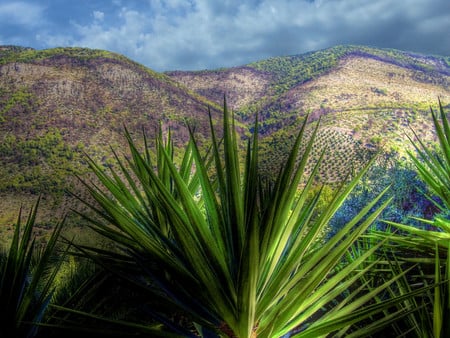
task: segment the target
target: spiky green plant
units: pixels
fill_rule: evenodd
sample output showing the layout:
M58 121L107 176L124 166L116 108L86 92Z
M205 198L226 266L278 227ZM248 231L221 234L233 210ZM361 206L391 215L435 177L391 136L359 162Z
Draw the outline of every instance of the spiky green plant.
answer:
M350 250L349 255L356 255L366 251L381 241L388 239L362 266L375 262L368 275L362 276L361 283L370 285L370 289L385 283L395 277L395 282L390 284L382 293L374 297L374 302L381 303L388 299L397 299L402 298L402 300L393 305L390 309L384 312L384 317L377 322L368 324L364 329L369 330L372 325L380 326L383 320L387 320L386 327L383 332L390 337L418 337L429 338L433 337L433 318L428 314L433 306L434 291L437 285L434 280L435 276L433 271L435 259L427 256L419 255L413 246L409 247L408 238L390 232L390 228L382 232L374 227L359 239L356 245ZM396 317L394 321L388 321L392 317ZM412 297L402 297L408 294ZM427 267L430 262L432 267Z
M299 161L299 150L307 124L305 120L286 163L272 185L261 182L259 170L257 123L254 135L247 145L245 160L241 163L239 144L232 115L224 105L223 140L218 140L211 120L211 151L203 157L192 133L180 165L173 164L174 150L169 136L165 142L161 133L157 136L155 162L144 137L145 148L141 154L130 135L126 134L132 156L124 161L116 155L119 171L112 170L108 173L90 159L90 166L101 184L85 183L96 203L85 202L97 213L96 218L85 215L94 230L115 242L122 251L111 251L79 246L80 250L110 270L127 279L169 308L173 316L193 322L181 334L190 336L195 332L209 336L252 337L278 337L294 331L298 337L319 337L341 330L341 334L349 330L356 336L367 336L370 331L351 326L388 308L393 302L370 305L372 298L401 276L394 276L392 280L362 293L358 283L361 277L371 269L372 263L361 269L362 264L380 245L348 260L343 259L348 250L390 201L379 203L384 192L369 204L334 236L324 243L319 240L324 228L367 169L363 170L349 183L340 187L326 207L318 215L315 211L320 197L320 190L313 199L309 198L321 159L307 178L304 173L317 129L312 134ZM157 308L152 308L153 315L167 325L175 328L173 321ZM344 294L349 294L349 298L342 300Z
M20 211L11 244L9 249L1 253L0 260L0 337L34 337L38 331L38 325L43 321L54 291L54 280L60 265L54 258L56 244L61 228L61 223L56 226L44 248L37 247L33 232L39 200L31 210L24 226L22 228L21 213Z
M442 208L450 211L450 125L441 102L439 100L439 112L436 113L431 107L431 113L433 120L435 129L438 139L439 153L434 152L428 147L416 136L417 141L411 140L417 152L417 155L409 151L409 156L414 163L418 172L421 177L431 190L435 194L440 198L443 204Z
M424 285L435 285L423 296L430 305L423 311L416 312L411 321L415 323L415 330L420 337L447 337L450 333L450 281L449 277L450 269L450 221L445 217L438 216L430 220L418 218L413 218L428 225L429 229L422 229L409 225L391 222L387 223L401 230L404 234L396 235L389 234L391 242L395 245L397 253L404 261L421 264L420 274L409 277L409 284L420 283ZM419 138L411 141L417 153L409 152L409 155L422 179L432 192L440 198L440 203L434 202L447 215L450 210L450 125L440 100L438 114L431 107L431 113L439 143L438 152L434 152L431 148L426 146ZM383 238L384 234L379 232L374 235Z

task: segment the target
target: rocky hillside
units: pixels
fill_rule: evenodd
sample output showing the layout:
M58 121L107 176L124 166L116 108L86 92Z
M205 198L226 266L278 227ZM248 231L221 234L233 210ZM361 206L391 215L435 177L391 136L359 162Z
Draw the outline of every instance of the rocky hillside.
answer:
M333 48L296 56L278 57L257 62L241 67L198 72L167 72L169 76L215 102L219 100L217 88L228 91L231 105L245 121L257 111L262 121L262 133L265 138L266 148L265 159L270 167L276 167L286 150L302 119L308 114L312 122L321 118L323 144L317 144L317 153L327 144L334 145L331 157L325 158L330 167L324 172L325 180L338 180L342 177L341 172L356 162L355 158L365 158L373 150L383 147L387 151L396 151L402 157L407 140L406 135L412 127L423 139L433 140L429 110L431 105L436 107L439 97L445 106L450 104L450 57L420 55L396 50L370 48L362 46L338 46ZM347 145L340 151L337 145ZM335 161L335 156L341 160Z
M25 130L28 138L39 136L52 128L58 129L69 144L73 145L81 142L85 145L104 145L117 141L117 136L123 132L123 123L131 130L142 129L154 130L161 123L175 129L185 124L186 119L195 120L203 133L207 130L207 107L211 103L165 76L152 71L119 55L103 51L74 48L55 49L40 51L3 47L0 51L0 108L1 130L19 136L23 135ZM176 134L180 141L185 141L186 135Z
M161 123L163 130L172 129L176 144L181 145L188 139L186 123L194 125L199 134L205 135L209 129L208 106L212 108L213 117L219 112L215 105L166 76L152 71L122 56L104 51L75 48L62 48L39 51L17 47L0 47L0 220L11 220L11 207L16 215L21 201L29 197L32 201L38 193L61 195L76 173L81 173L86 169L82 153L86 153L107 165L111 154L110 145L120 151L125 150L124 125L135 135L140 135L144 129L151 137Z
M143 129L152 134L161 123L164 131L171 127L177 146L188 138L185 123L194 124L199 135L206 135L208 128L207 109L211 106L214 119L219 119L224 94L242 124L240 130L244 138L248 134L256 112L261 119L262 157L263 167L270 175L283 159L300 124L308 114L312 125L321 118L321 127L313 153L317 157L325 146L329 148L322 170L322 180L331 183L341 180L348 172L360 166L378 148L397 151L401 155L406 143L405 134L411 127L426 139L433 140L429 109L429 105L436 106L439 96L444 105L450 104L450 57L420 55L394 50L383 50L357 46L341 46L301 55L271 58L240 67L196 72L179 72L157 73L120 55L105 51L76 48L59 48L39 51L22 47L2 46L0 53L0 223L11 222L20 201L34 199L39 192L59 196L75 173L82 173L85 168L83 153L87 153L108 167L110 163L110 146L124 151L123 125L137 136Z
M416 87L422 84L433 84L441 94L442 90L448 95L450 70L450 57L433 56L423 55L387 49L377 49L361 46L338 46L332 48L300 55L273 58L252 63L241 67L193 72L173 71L166 74L213 101L220 103L223 91L227 92L231 106L237 111L245 111L255 104L259 104L261 110L268 112L276 109L281 112L299 111L304 112L310 110L314 104L320 106L323 102L317 100L313 102L300 102L290 95L290 91L301 88L326 75L333 74L338 74L347 68L347 73L351 72L357 79L353 84L357 86L366 76L373 77L380 81L385 81L385 77L391 77L391 82L396 81L402 87L401 91L407 91L409 85ZM337 82L326 83L330 90L337 86L351 79L342 78ZM347 100L338 100L336 109L348 105ZM363 95L373 96L372 93L381 94L374 89L380 89L383 93L382 88L371 88L369 92ZM420 102L427 98L419 96L415 99ZM359 64L352 64L353 60L360 60ZM396 102L402 102L402 98L396 97ZM368 67L364 68L364 62L368 62ZM310 91L311 85L304 90ZM358 92L366 89L359 87ZM386 101L393 97L385 97Z

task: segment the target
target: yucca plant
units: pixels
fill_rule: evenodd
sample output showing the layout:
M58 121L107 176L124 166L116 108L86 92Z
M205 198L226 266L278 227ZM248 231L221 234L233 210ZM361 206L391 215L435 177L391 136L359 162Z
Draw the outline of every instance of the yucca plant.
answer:
M381 336L398 337L433 337L433 318L429 314L433 306L434 291L439 282L435 284L434 265L434 258L418 254L412 245L408 250L407 238L391 232L390 228L382 231L373 226L366 235L362 236L358 242L349 253L349 255L356 255L366 251L381 241L388 239L363 265L364 266L371 262L376 262L371 269L370 273L362 277L361 283L367 283L372 288L385 283L395 277L400 276L381 293L374 298L374 302L381 303L389 299L396 299L400 297L404 299L398 302L391 308L384 312L384 318L377 323L366 325L366 331L372 325L380 326L381 321L388 320L393 316L397 317L395 321L390 321L382 332ZM405 294L412 296L404 298ZM399 239L405 239L404 243ZM441 272L441 268L435 271Z
M396 246L396 251L402 260L421 264L420 273L409 277L409 284L419 283L425 285L434 285L434 288L425 293L424 298L429 305L424 311L417 312L414 319L417 335L421 337L447 337L450 333L450 281L449 277L450 267L450 220L445 216L436 215L434 219L413 218L421 222L429 228L424 229L409 225L392 222L385 222L402 231L402 234L393 235L389 233L390 241ZM439 198L440 202L432 201L443 213L448 215L450 210L450 125L440 100L438 114L431 107L431 112L438 141L438 153L427 147L416 135L416 140L411 140L417 153L409 152L409 156L415 165L418 173L433 194ZM374 236L382 239L386 235L378 232Z
M446 210L450 210L450 125L441 102L439 99L439 112L435 112L431 107L431 114L433 119L434 125L438 140L438 148L439 152L435 152L424 144L416 134L416 141L411 140L416 150L417 154L409 152L409 156L414 163L420 176L428 186L433 193L441 199L442 204L441 209Z
M22 227L22 211L19 215L10 247L1 253L0 260L0 337L33 337L38 333L39 325L44 319L54 291L54 280L60 266L59 262L64 255L60 255L55 261L55 249L62 223L58 224L54 229L45 247L41 248L37 247L33 232L39 200L29 213L26 223Z
M142 292L138 289L127 285L127 280L105 271L93 271L92 268L81 263L74 275L70 276L66 290L60 291L50 306L46 319L39 331L39 337L78 337L83 334L91 337L125 337L141 335L147 337L174 337L173 333L167 330L159 323L148 320L148 314L135 304L142 301ZM83 281L73 280L82 276L85 276Z
M78 246L81 251L108 269L133 283L153 301L160 301L161 307L145 308L151 315L184 336L278 337L291 333L301 337L319 337L338 331L343 335L349 331L355 336L366 336L377 329L375 324L369 331L355 324L374 316L394 304L394 300L372 305L372 298L401 276L394 276L392 280L363 292L359 284L360 278L371 269L372 263L361 269L362 263L377 250L380 244L349 260L344 259L348 250L390 201L379 203L384 192L363 209L334 236L325 242L319 240L324 228L367 169L363 170L348 183L339 188L328 205L319 214L315 212L320 196L320 190L312 199L307 197L312 189L321 159L307 178L304 173L318 125L307 142L303 137L307 124L305 120L286 163L271 184L262 183L258 166L258 127L256 122L253 136L247 145L245 160L241 162L238 138L234 128L234 119L224 104L223 139L218 139L211 120L211 149L203 156L193 134L179 166L173 162L174 150L170 136L165 141L161 133L156 139L155 162L144 137L144 151L140 152L130 135L126 132L131 154L125 161L116 155L119 170L110 169L109 173L90 159L90 166L101 184L85 183L97 204L86 202L96 213L96 218L85 215L94 230L117 243L118 250L100 250L92 247ZM305 150L298 161L301 142L306 142ZM182 320L185 325L176 325L175 320Z

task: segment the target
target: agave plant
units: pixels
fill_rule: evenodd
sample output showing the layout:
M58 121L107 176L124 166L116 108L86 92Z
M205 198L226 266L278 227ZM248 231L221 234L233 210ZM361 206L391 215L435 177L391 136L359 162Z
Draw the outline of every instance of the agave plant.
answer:
M45 318L54 290L54 281L60 265L58 261L54 259L57 239L61 230L62 223L58 224L54 229L45 247L38 249L33 233L33 228L36 218L39 200L30 212L22 229L21 216L20 212L11 243L9 249L1 253L0 260L0 316L1 320L0 331L0 337L34 337L38 332L39 325ZM64 255L60 255L60 261Z
M248 141L245 158L241 161L238 137L234 128L234 118L224 104L223 139L219 140L211 120L211 146L205 156L200 149L193 132L179 164L174 163L174 150L170 134L165 141L161 131L156 139L156 150L152 155L144 135L144 151L139 151L130 134L126 132L131 154L126 160L115 154L119 170L110 168L108 173L91 159L90 165L101 185L85 182L96 204L87 202L97 216L84 215L93 229L117 244L118 250L100 250L93 247L77 246L81 251L111 271L128 280L146 293L153 302L158 301L161 307L145 308L151 315L183 336L277 337L294 333L299 337L319 337L335 332L366 336L377 329L375 324L370 330L354 325L390 307L394 301L372 304L372 299L402 275L394 276L392 280L363 292L360 283L361 277L369 271L374 262L361 269L362 263L376 251L380 243L350 260L345 259L348 250L387 205L390 199L380 203L384 191L330 239L325 242L319 240L330 219L364 174L367 168L337 190L327 207L315 213L321 190L309 199L321 160L317 162L311 174L306 177L305 170L318 125L309 140L304 140L306 120L286 162L272 184L263 183L259 172L257 122L253 137ZM298 158L301 143L306 141L305 152ZM184 325L176 325L174 318L183 321Z
M449 277L450 269L450 221L447 216L450 210L450 125L445 113L441 102L439 100L439 114L431 108L431 112L438 141L438 152L434 151L423 143L416 135L416 141L411 140L417 153L409 152L409 156L416 167L418 173L433 194L439 198L441 202L437 202L430 198L441 211L443 216L438 215L431 219L414 218L415 221L422 222L429 229L424 229L409 225L392 222L385 222L402 231L402 234L389 234L391 243L395 246L398 258L406 262L417 263L421 264L415 275L409 276L409 280L404 285L417 283L434 286L426 292L420 300L412 299L419 310L425 304L430 304L424 310L416 312L409 320L415 323L412 325L418 337L447 337L450 333L450 281ZM376 232L374 236L384 238L386 234Z

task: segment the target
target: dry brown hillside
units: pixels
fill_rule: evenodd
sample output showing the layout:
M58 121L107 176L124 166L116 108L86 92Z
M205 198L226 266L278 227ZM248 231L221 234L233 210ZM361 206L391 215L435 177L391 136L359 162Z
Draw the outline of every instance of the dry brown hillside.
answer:
M260 71L250 67L234 67L236 68L223 69L212 71L186 72L178 71L165 73L170 77L203 96L217 103L222 102L225 94L230 107L234 110L238 110L242 107L253 105L261 101L271 90L270 85L274 80L274 75L268 72Z

